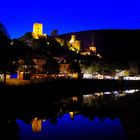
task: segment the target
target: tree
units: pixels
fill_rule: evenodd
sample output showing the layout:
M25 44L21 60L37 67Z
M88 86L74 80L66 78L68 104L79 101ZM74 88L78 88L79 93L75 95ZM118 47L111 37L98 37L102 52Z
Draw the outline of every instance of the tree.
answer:
M12 63L12 58L11 60L12 55L12 51L11 47L10 40L9 36L3 24L1 22L0 24L0 69L1 71L4 75L4 83L6 83L6 74L10 67Z
M35 73L35 63L33 61L34 50L30 47L24 42L19 40L14 39L13 41L12 39L12 48L14 51L13 56L14 56L13 58L14 62L16 65L16 69L18 72L22 72Z
M59 30L55 29L51 32L52 37L56 37L58 35L58 31Z
M80 64L78 62L72 61L70 64L70 69L71 73L76 73L80 74L81 73Z

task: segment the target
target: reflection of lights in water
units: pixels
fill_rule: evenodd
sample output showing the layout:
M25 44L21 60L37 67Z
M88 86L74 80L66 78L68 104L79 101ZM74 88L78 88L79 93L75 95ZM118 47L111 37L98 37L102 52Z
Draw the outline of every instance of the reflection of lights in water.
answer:
M139 89L131 89L131 90L117 91L112 92L114 93L116 97L122 97L128 95L126 94L131 94L139 91Z
M123 91L122 93L120 93L116 96L121 97L122 97L126 95Z
M115 97L121 97L127 95L125 94L130 94L140 91L140 89L131 89L129 90L117 91L103 92L95 93L91 94L83 95L84 102L89 102L89 100L91 100L96 99L96 95L97 96L107 95L114 94Z
M37 118L33 119L31 123L32 125L32 131L35 132L41 132L42 128L42 120Z
M87 95L83 95L83 99L95 99L95 94L89 94Z
M73 97L72 100L74 101L78 101L78 97Z
M104 94L111 94L111 92L104 92Z
M140 91L140 89L133 89L129 90L124 90L120 91L122 90L116 91L106 92L92 93L94 94L83 95L83 102L87 104L91 104L90 103L98 97L96 96L101 97L102 96L103 98L103 95L112 95L110 94L114 95L114 98L115 96L117 100L118 97L122 97L128 95L126 94L130 94Z
M100 96L104 95L103 94L103 92L99 92L101 93L95 93L95 95Z
M88 95L83 95L83 103L87 104L88 105L92 104L92 101L93 103L96 99L96 95L94 94L90 94Z
M83 99L84 98L92 97L94 95L92 94L86 94L88 95L83 95Z
M140 89L133 89L129 90L120 90L116 91L104 92L95 93L91 94L83 95L83 103L84 103L88 105L93 104L94 100L95 102L97 98L98 100L101 96L103 100L104 98L103 94L104 95L111 95L115 97L115 99L119 99L117 98L125 96L128 94L132 94L136 92L140 91Z
M71 120L72 119L74 118L74 112L69 112Z
M134 93L139 91L139 89L132 89L130 90L126 90L123 92L128 93Z
M42 122L45 122L47 120L43 119Z
M140 77L138 76L133 76L135 77L130 76L122 78L125 80L140 80Z
M51 124L50 121L46 121L43 125L42 127L43 131L40 133L35 134L30 130L31 126L31 125L26 124L23 120L16 120L16 122L19 128L19 134L18 132L19 139L23 140L38 140L36 139L43 140L55 140L53 139L62 140L68 140L66 139L73 140L81 139L85 140L90 139L114 140L115 138L119 140L125 140L127 139L125 130L124 129L120 119L115 117L116 118L109 118L103 117L102 119L99 117L95 116L93 120L89 119L89 114L86 118L83 114L76 115L72 121L70 117L69 118L69 114L65 113L60 120L58 116L58 123L54 125Z
M113 91L114 94L118 94L120 92L116 91Z

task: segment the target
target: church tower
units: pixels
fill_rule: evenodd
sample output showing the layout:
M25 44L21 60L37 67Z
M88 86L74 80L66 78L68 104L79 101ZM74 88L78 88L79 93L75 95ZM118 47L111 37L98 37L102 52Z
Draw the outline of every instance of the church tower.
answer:
M92 52L96 54L97 49L96 51L96 45L95 47L93 41L93 37L92 35L92 39L91 46L89 48Z

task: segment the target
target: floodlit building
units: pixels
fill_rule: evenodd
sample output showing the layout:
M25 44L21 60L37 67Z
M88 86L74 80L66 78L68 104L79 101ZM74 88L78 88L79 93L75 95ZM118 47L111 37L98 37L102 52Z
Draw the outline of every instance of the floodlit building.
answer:
M38 39L40 38L38 37L47 37L46 34L43 34L43 24L39 23L34 23L33 26L33 33L32 31L33 38Z
M60 78L61 76L66 78L67 77L69 76L70 72L70 64L63 63L59 65L60 75L59 73Z
M62 46L66 45L65 44L65 43L64 39L62 39L57 37L55 38L58 43Z
M96 47L94 46L90 46L89 49L96 54Z
M94 45L93 40L92 38L92 42L90 47L89 48L92 52L96 54L96 50L97 51L95 46Z
M33 59L34 62L36 66L36 72L38 73L42 73L43 71L43 66L46 62L45 59L40 59L42 58L39 59L38 57L37 59Z
M81 41L77 40L76 41L76 36L75 35L71 35L71 38L69 42L69 46L72 51L75 51L80 52L81 48Z

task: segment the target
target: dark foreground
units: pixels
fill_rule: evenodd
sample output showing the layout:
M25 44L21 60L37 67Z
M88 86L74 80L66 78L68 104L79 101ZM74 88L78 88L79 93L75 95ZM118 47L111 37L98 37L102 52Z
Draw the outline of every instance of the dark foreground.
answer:
M106 80L88 79L54 79L50 80L46 80L38 82L30 82L30 84L20 85L20 84L16 86L17 85L6 85L6 86L1 83L0 86L1 91L7 93L11 93L18 94L19 92L22 93L28 93L28 95L32 93L34 94L37 93L41 92L41 94L49 95L45 93L47 92L46 91L50 93L55 93L55 91L61 91L59 92L59 96L61 95L65 95L65 91L71 95L75 94L77 91L77 93L87 91L98 91L113 90L117 88L118 89L124 89L135 88L140 87L140 81L138 80L136 81L132 80L126 81L128 80ZM75 93L72 92L75 91Z
M55 81L50 81L23 86L14 87L8 86L9 87L1 86L0 105L1 117L0 115L1 121L1 125L2 129L1 134L5 136L5 139L18 139L18 133L19 129L14 121L18 118L19 119L25 120L25 122L30 123L34 117L45 118L49 114L49 118L54 118L54 116L58 115L58 110L62 109L66 113L74 110L78 110L80 114L83 113L91 118L97 116L100 118L108 117L111 118L119 117L126 131L126 139L140 139L140 92L139 92L122 97L117 100L107 100L107 102L103 102L98 100L102 104L97 106L97 101L96 106L92 107L86 109L78 104L73 103L69 105L62 108L62 103L61 104L62 99L69 98L76 96L80 97L85 94L92 94L96 92L105 91L118 90L140 88L138 80L137 82L127 81L129 82L119 81L98 81L92 80L76 81L78 80L59 81ZM63 105L66 104L64 101Z

